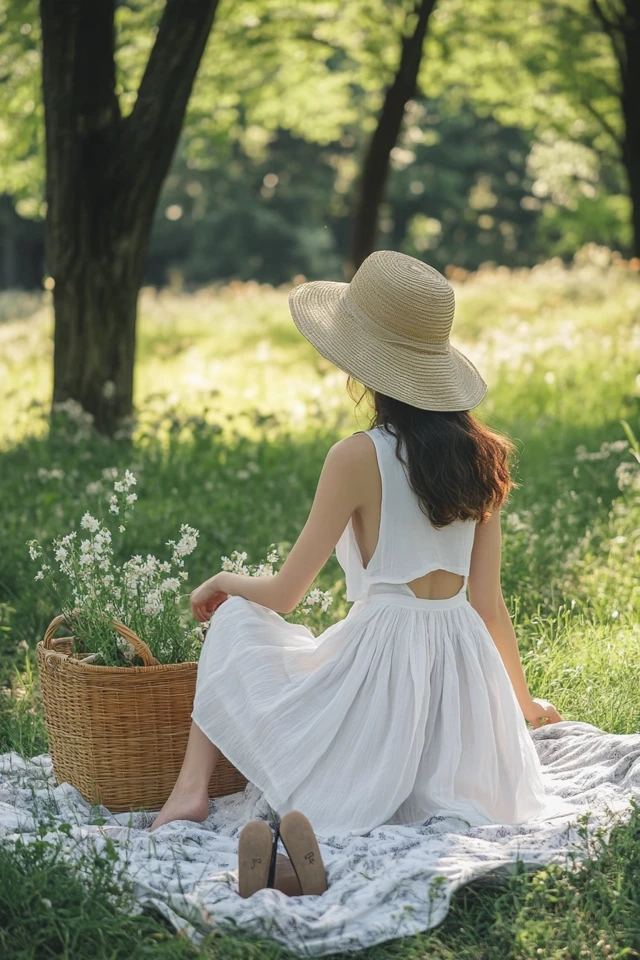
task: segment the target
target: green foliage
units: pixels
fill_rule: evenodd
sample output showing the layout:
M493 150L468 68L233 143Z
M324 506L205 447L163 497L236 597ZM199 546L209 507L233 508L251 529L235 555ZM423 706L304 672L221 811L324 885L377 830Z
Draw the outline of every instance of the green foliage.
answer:
M629 237L626 178L621 163L623 123L620 99L620 70L612 46L588 0L529 0L515 5L507 0L486 0L470 5L461 0L446 0L436 9L427 43L421 80L424 92L444 98L458 110L471 102L479 113L492 116L507 126L516 126L531 135L538 162L532 151L530 173L534 182L530 209L541 208L540 242L547 255L557 253L566 257L591 239L628 249ZM559 175L564 179L564 190L554 190L552 180Z
M0 83L2 108L0 112L0 142L3 148L3 161L0 165L0 192L12 195L17 202L17 212L23 216L36 218L44 215L43 195L44 116L41 95L41 79L39 45L41 41L39 20L36 0L0 0Z
M72 960L91 957L97 960L125 960L151 957L175 960L194 957L197 953L185 940L171 935L164 924L154 917L137 913L132 894L115 862L112 842L108 841L104 853L78 847L72 865L68 861L68 849L63 853L61 840L47 834L47 827L43 825L40 838L28 843L18 840L14 846L0 845L0 955L7 960L39 960L56 957Z
M428 258L441 268L452 262L473 270L486 260L514 266L557 254L567 259L589 239L626 251L631 244L630 207L620 156L621 121L619 69L610 42L587 0L531 0L515 5L505 0L482 0L470 6L459 0L439 0L431 19L416 104L411 104L392 166L387 208L383 210L380 242ZM281 283L297 275L342 277L359 165L387 84L397 65L402 34L410 28L413 3L366 0L344 5L328 0L286 6L281 0L222 0L191 98L181 144L159 208L146 279L159 285L179 276L187 285L231 277ZM44 214L42 178L43 126L37 8L33 0L0 0L1 139L7 160L0 171L0 189L13 197L22 215L40 218ZM123 115L130 113L164 4L137 2L117 5L117 91Z

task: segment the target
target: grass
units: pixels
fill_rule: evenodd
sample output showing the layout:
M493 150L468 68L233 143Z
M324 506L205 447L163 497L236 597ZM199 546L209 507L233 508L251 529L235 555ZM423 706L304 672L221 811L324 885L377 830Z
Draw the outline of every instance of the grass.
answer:
M33 581L35 569L23 544L33 537L46 541L76 525L84 510L104 511L108 468L132 468L138 477L137 517L126 534L128 552L156 552L183 521L200 529L201 541L190 568L194 584L217 568L220 556L242 548L256 562L274 540L285 553L304 522L325 452L334 440L366 424L364 411L356 418L344 390L344 378L297 336L286 312L286 292L249 284L182 297L143 293L135 399L140 413L133 440L104 441L71 417L50 432L46 413L51 387L51 317L48 303L0 296L0 464L3 522L0 528L0 689L0 751L15 749L26 757L47 750L32 659L35 643L56 609ZM601 251L586 251L570 270L553 263L528 271L483 270L458 286L457 340L484 372L491 388L480 415L515 438L519 450L518 479L504 522L504 583L532 690L553 700L566 718L583 720L622 734L640 729L640 575L640 480L620 422L624 418L640 436L640 282L623 264L610 263ZM640 904L633 877L640 875L640 817L637 813L576 875L555 869L474 884L455 897L450 915L437 931L366 951L367 960L434 958L452 960L619 958L640 954ZM31 851L0 848L0 955L13 958L48 957L285 957L279 945L227 934L215 936L197 951L155 917L132 914L132 896L110 862L78 871L42 842ZM345 615L342 574L334 559L322 573L319 584L336 598L326 623Z

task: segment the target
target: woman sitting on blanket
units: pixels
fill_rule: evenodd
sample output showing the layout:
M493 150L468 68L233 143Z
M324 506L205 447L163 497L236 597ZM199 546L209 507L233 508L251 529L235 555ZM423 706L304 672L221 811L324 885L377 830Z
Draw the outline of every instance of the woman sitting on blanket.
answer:
M284 845L296 847L301 835L311 842L303 819L286 820L291 811L303 811L321 835L368 831L384 823L419 823L435 816L457 816L472 824L517 823L543 816L547 805L539 762L526 727L561 720L552 703L531 697L522 668L515 633L501 592L501 509L512 485L507 464L512 445L468 412L482 400L487 388L476 368L448 341L454 315L454 292L446 279L432 267L399 253L380 250L365 260L350 284L314 281L295 288L289 299L295 325L323 355L365 386L375 411L371 428L336 443L327 454L309 518L281 570L272 578L250 578L230 572L218 572L194 591L190 600L197 620L211 620L200 661L191 732L182 771L153 828L176 819L204 820L208 813L207 784L222 753L259 789L281 823ZM347 617L317 637L278 616L294 609L334 550L346 574L347 600L355 602ZM269 882L264 853L272 842L267 823L248 831L240 851L244 891ZM252 844L262 847L260 879L252 885L246 877Z

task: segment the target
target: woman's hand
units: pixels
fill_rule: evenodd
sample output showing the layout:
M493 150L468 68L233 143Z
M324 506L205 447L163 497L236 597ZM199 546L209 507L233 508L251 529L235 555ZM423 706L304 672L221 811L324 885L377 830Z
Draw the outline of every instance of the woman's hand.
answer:
M562 718L553 704L548 701L541 698L532 698L530 706L525 713L525 719L535 728L562 721Z
M221 583L221 575L217 574L203 583L191 593L190 598L192 612L196 620L200 622L207 622L219 606L228 599L229 595L223 588L223 583Z

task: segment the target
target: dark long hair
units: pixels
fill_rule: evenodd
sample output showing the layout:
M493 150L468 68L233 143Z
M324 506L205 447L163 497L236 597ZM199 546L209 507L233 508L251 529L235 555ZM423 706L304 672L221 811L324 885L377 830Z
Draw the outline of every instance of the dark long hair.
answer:
M434 526L441 528L459 519L481 521L488 519L492 511L504 503L512 487L516 485L510 476L509 463L515 448L509 439L488 428L467 411L446 412L422 410L368 388L360 398L356 398L354 381L349 379L349 393L359 402L368 395L374 409L372 425L384 427L396 439L396 454L406 468L411 487L418 498L422 510Z

